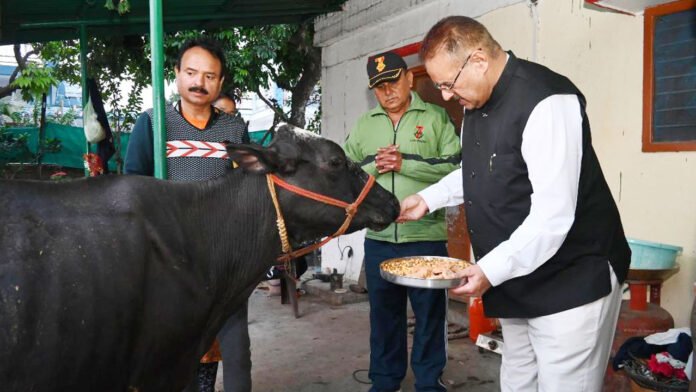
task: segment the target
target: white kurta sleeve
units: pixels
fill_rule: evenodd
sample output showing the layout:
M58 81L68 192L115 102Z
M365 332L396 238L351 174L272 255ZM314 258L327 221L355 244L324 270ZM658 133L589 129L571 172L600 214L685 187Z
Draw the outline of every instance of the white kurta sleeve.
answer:
M523 158L527 166L529 178L532 186L531 205L529 214L523 222L512 234L509 239L501 243L478 262L484 273L494 287L510 279L531 273L553 256L562 245L573 223L576 209L582 156L582 118L578 98L574 95L553 95L540 102L533 110L524 129L521 150Z
M417 193L424 199L431 213L443 207L451 206L455 206L463 203L463 184L461 167L451 172L436 183L422 190Z

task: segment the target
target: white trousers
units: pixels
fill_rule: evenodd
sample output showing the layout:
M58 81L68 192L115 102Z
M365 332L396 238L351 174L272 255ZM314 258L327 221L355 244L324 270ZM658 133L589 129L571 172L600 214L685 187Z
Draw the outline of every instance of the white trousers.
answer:
M500 381L502 392L597 392L601 391L621 304L622 292L614 273L610 268L612 290L610 294L591 303L547 316L525 319L500 319L504 341Z

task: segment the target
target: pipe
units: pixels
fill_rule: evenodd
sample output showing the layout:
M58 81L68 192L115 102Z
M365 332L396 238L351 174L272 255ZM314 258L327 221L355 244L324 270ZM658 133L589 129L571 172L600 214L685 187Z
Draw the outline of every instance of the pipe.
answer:
M528 5L530 9L533 24L532 41L532 52L531 61L538 62L538 55L537 51L538 47L539 18L538 7L538 0L530 0Z
M85 24L80 24L80 56L81 78L82 96L83 118L83 128L84 126L84 109L87 104L88 99L87 74L88 72L87 65L88 43L87 28ZM85 139L85 154L91 153L90 152L91 147L89 142ZM87 178L89 175L89 169L85 166L84 173Z
M154 160L155 164L154 173L156 178L166 179L167 175L166 152L165 106L164 89L164 70L162 0L149 0L150 16L151 69L153 93L153 134Z

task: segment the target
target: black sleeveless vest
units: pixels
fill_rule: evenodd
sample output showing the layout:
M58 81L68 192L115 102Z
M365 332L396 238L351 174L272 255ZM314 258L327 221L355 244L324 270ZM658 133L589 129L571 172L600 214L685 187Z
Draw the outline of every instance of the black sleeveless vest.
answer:
M472 247L477 261L513 234L530 212L532 188L521 152L523 130L532 111L540 101L554 94L574 94L579 98L582 115L582 160L575 219L565 241L555 255L530 274L509 280L488 290L483 296L485 312L488 317L528 318L552 314L592 302L610 293L611 289L608 261L621 283L625 280L630 262L630 251L625 237L617 208L604 177L592 146L589 122L586 115L584 95L566 78L538 64L518 59L509 51L510 56L504 70L487 103L479 109L466 111L462 136L462 167L466 215Z

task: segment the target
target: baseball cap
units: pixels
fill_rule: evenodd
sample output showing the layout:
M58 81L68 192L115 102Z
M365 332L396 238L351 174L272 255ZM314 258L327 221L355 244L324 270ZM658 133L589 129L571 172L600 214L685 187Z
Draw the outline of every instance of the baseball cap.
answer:
M367 63L367 72L369 80L368 87L371 89L381 82L388 81L392 81L396 80L400 77L403 70L407 69L407 65L401 56L393 52L389 51L369 57Z

